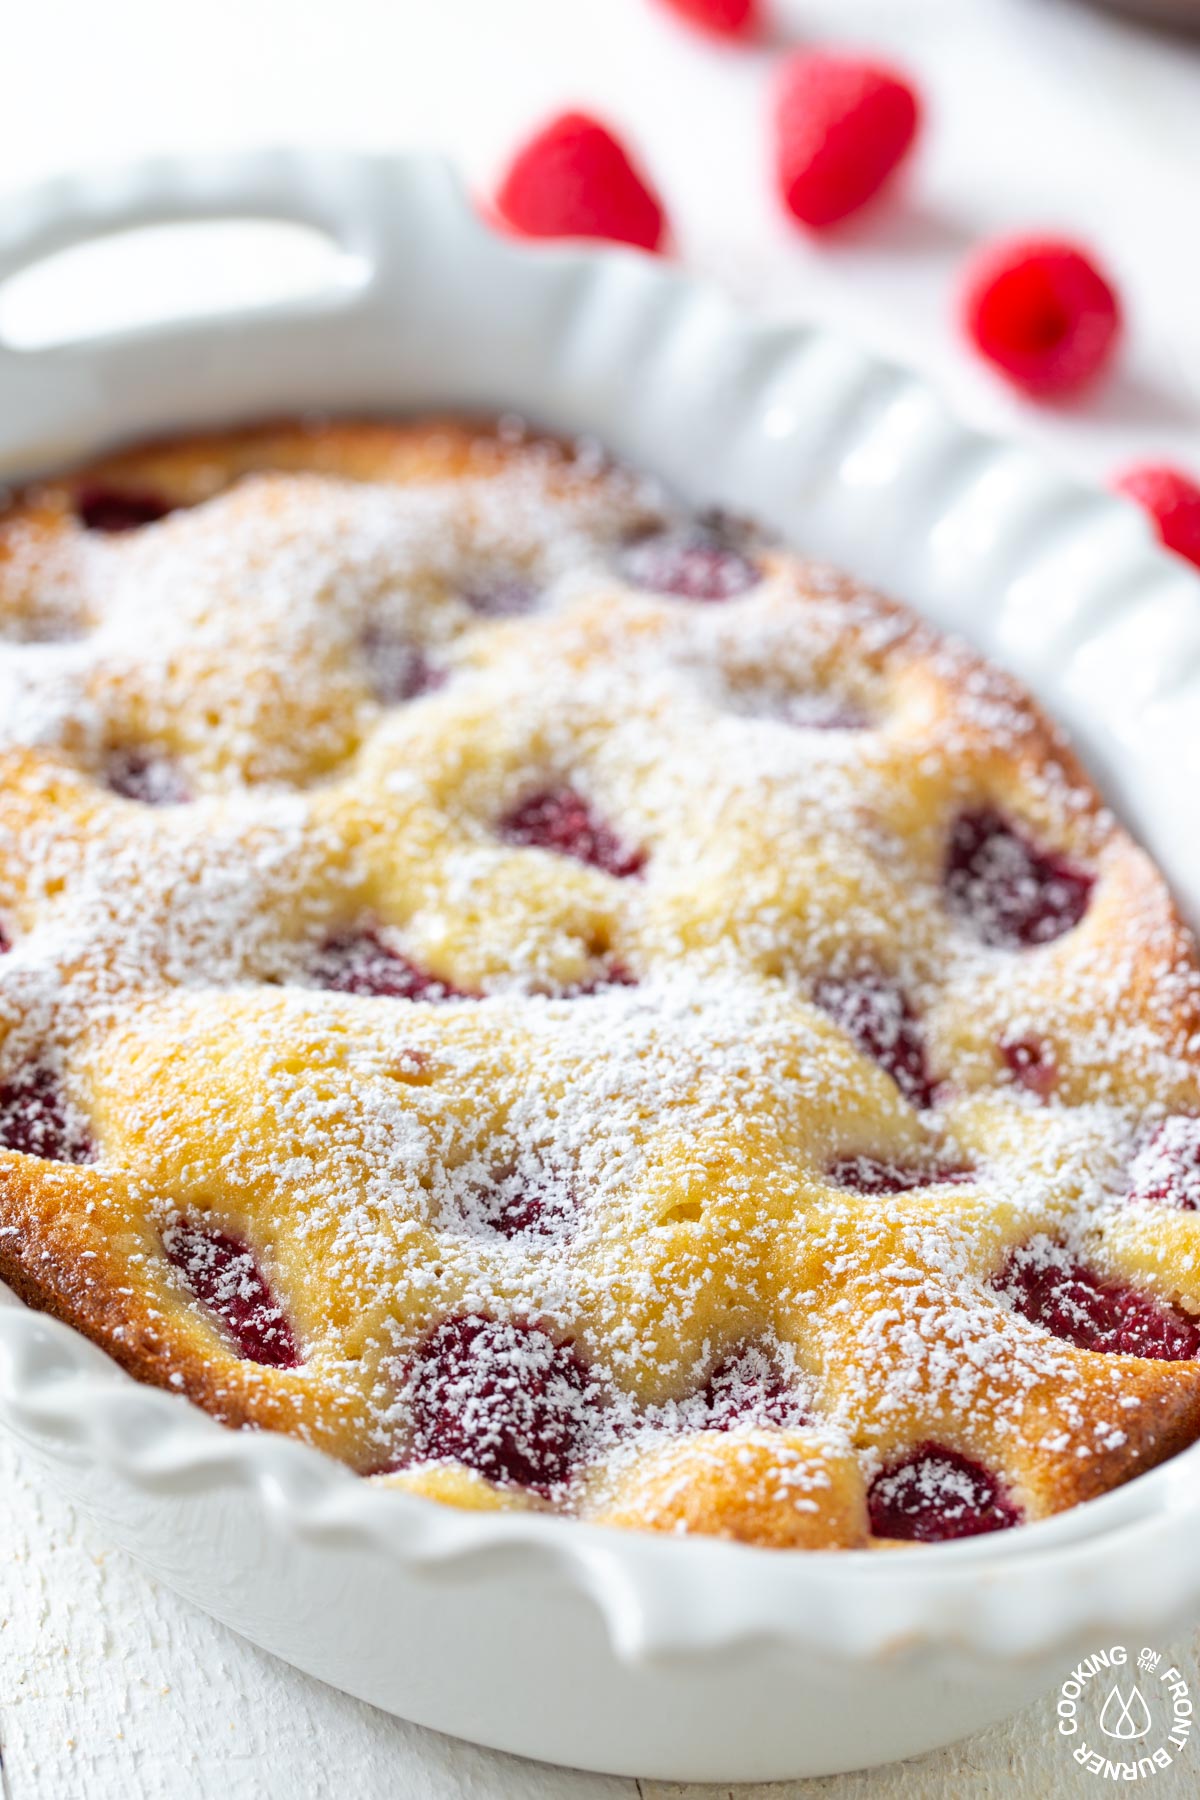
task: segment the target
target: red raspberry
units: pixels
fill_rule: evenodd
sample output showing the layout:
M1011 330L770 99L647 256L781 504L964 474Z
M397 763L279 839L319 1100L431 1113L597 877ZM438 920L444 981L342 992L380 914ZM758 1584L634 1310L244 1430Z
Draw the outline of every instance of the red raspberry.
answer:
M380 623L367 627L360 644L369 686L376 700L383 706L397 706L434 691L445 685L448 673L431 662L421 647L408 636Z
M736 550L720 541L719 534L703 529L652 533L632 543L621 558L620 571L629 582L649 591L694 601L717 602L737 597L759 583L760 570Z
M293 1332L251 1250L242 1241L222 1231L210 1229L188 1220L179 1220L164 1235L164 1247L169 1261L181 1274L191 1293L219 1319L234 1340L240 1358L268 1367L287 1369L300 1367L301 1358Z
M1043 1100L1048 1099L1057 1084L1058 1069L1052 1053L1042 1041L1033 1037L1004 1041L999 1045L1000 1054L1014 1082Z
M923 1542L954 1540L1009 1528L1019 1522L1020 1515L997 1477L981 1464L943 1446L929 1443L919 1446L911 1455L881 1472L872 1483L868 1497L871 1531L877 1537Z
M96 1149L83 1123L70 1107L55 1074L49 1068L34 1066L17 1071L13 1078L0 1084L0 1147L35 1157L69 1163L84 1164L96 1161Z
M979 352L1016 386L1035 398L1063 395L1079 389L1098 375L1115 351L1122 325L1120 303L1112 285L1082 249L1056 239L1008 239L983 247L969 265L963 290L964 326Z
M523 847L541 848L576 859L617 878L629 878L640 874L647 860L645 850L627 844L606 821L594 814L584 799L569 788L539 791L508 813L498 824L499 835L508 843Z
M1014 1251L994 1285L1007 1297L1016 1312L1081 1350L1106 1354L1121 1354L1159 1360L1191 1360L1200 1355L1200 1322L1178 1307L1098 1273L1075 1260L1065 1246L1040 1239Z
M451 999L473 997L419 968L381 939L371 926L332 935L321 946L312 970L312 978L318 986L331 991L360 996L435 1002Z
M573 1180L554 1169L535 1170L513 1164L490 1170L471 1182L461 1201L460 1211L467 1230L487 1236L496 1235L507 1239L561 1236L572 1222L578 1210L578 1197Z
M1200 1211L1200 1118L1186 1115L1173 1115L1158 1125L1135 1159L1131 1173L1130 1198L1147 1203L1155 1203L1193 1212Z
M1181 472L1166 465L1147 464L1132 467L1117 478L1114 485L1116 491L1132 499L1149 513L1162 543L1168 548L1200 567L1200 484Z
M409 1368L407 1383L412 1414L412 1461L458 1460L490 1480L549 1494L569 1480L574 1464L584 1452L589 1427L602 1398L601 1388L569 1344L559 1344L538 1327L525 1321L497 1321L476 1313L447 1318L426 1338Z
M709 34L730 39L748 39L758 36L763 28L758 0L661 0L670 10L691 25Z
M985 807L959 814L951 830L943 882L949 907L990 947L1013 950L1047 944L1077 926L1085 915L1095 878L1054 851L1043 851L1012 827L995 808Z
M799 53L785 61L778 82L775 105L775 156L778 184L786 208L805 225L820 229L850 216L875 196L910 151L920 121L920 106L912 87L898 72L884 65L853 57L818 53Z
M923 1109L934 1105L934 1085L928 1070L920 1024L905 993L886 977L871 970L850 979L823 975L813 989L813 1002L831 1017L865 1055L876 1061L894 1080L905 1098L915 1107Z
M865 1155L838 1159L827 1171L827 1178L833 1186L866 1195L895 1195L935 1185L953 1184L971 1180L974 1173L972 1169L932 1158L907 1166Z
M630 988L639 986L638 978L627 966L613 959L603 966L592 980L561 991L572 998L587 998L608 993L617 988Z
M745 1424L794 1430L810 1423L800 1397L790 1389L784 1375L768 1348L752 1342L727 1355L711 1373L699 1397L698 1414L705 1430L727 1431Z
M601 123L581 113L565 113L550 121L517 152L497 191L496 208L504 222L521 234L534 237L564 237L608 239L654 251L662 248L667 222L661 201L633 165L621 144Z
M76 514L87 530L114 533L137 529L161 519L173 510L172 503L156 492L149 490L123 490L94 482L84 484L76 493L74 503Z

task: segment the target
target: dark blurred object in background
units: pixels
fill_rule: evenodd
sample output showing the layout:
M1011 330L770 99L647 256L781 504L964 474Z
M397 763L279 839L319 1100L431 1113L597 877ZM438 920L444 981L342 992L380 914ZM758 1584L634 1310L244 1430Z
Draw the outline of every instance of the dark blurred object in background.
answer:
M1192 31L1200 31L1200 0L1094 0L1109 10L1118 11L1151 23Z

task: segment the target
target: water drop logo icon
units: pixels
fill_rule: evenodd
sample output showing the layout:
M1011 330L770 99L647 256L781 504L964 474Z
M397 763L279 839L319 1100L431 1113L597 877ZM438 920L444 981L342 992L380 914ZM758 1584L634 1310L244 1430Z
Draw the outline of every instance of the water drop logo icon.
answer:
M1099 1721L1101 1731L1108 1737L1120 1740L1129 1740L1143 1737L1150 1731L1152 1722L1148 1707L1137 1686L1132 1687L1128 1696L1122 1696L1119 1687L1114 1685L1104 1704Z

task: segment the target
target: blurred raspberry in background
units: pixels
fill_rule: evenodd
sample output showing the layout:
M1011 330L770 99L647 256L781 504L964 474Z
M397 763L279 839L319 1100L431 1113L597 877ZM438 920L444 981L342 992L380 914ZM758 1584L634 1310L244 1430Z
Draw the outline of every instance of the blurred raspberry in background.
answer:
M759 35L763 27L758 0L659 0L659 3L688 23L706 32L719 37L747 40Z
M786 60L777 73L774 118L776 176L781 196L788 212L809 228L822 229L848 218L877 196L912 149L920 121L920 107L914 88L898 71L884 64L843 55L801 51Z
M538 130L516 153L496 193L496 209L502 220L519 233L534 237L569 237L606 239L654 251L661 247L666 231L666 216L658 197L614 135L598 121L580 112L561 113Z

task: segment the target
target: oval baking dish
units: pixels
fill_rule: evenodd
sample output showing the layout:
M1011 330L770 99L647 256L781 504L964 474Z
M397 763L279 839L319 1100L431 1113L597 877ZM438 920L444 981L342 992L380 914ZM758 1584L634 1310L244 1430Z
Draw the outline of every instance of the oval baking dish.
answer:
M269 218L318 227L342 249L349 277L311 298L37 350L0 349L0 459L12 482L133 438L291 413L518 412L557 432L592 438L694 502L756 515L794 544L889 590L1012 668L1071 732L1105 793L1158 859L1192 918L1200 901L1200 842L1186 830L1197 768L1194 723L1200 692L1200 610L1194 578L1151 547L1144 521L1128 507L1064 484L1020 452L985 442L956 426L919 382L822 333L760 325L681 273L630 253L516 246L487 232L439 163L276 153L215 162L158 163L51 186L11 201L0 229L0 281L45 255L103 233L181 219ZM1038 1691L1066 1658L1124 1631L1161 1639L1200 1599L1186 1553L1200 1507L1200 1457L1194 1448L1127 1486L1045 1522L936 1548L782 1556L711 1541L664 1542L531 1513L461 1512L357 1480L315 1451L265 1432L226 1433L178 1397L141 1388L68 1328L13 1304L0 1308L0 1414L109 1532L167 1580L251 1638L328 1681L417 1721L512 1751L616 1773L731 1780L822 1773L908 1755L979 1727Z

